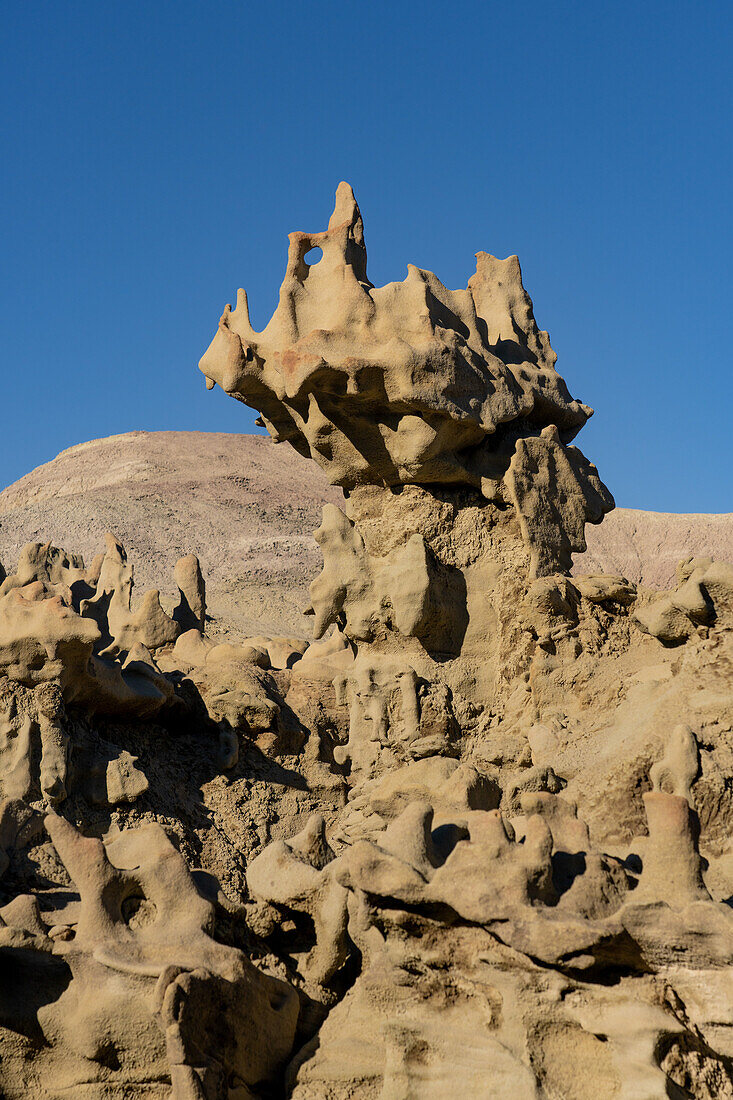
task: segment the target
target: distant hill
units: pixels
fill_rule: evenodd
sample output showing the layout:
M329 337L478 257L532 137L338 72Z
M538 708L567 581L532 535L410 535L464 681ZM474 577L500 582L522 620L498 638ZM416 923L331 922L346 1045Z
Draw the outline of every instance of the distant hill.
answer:
M111 529L124 544L135 567L136 589L159 588L163 597L174 594L172 571L178 557L196 552L205 574L212 627L234 626L233 634L284 633L309 636L309 620L301 614L310 581L320 569L320 553L312 537L326 500L343 501L341 490L329 486L319 469L285 445L275 446L267 436L189 432L135 432L76 445L0 492L0 562L13 568L20 548L28 542L50 540L68 550L82 553L88 563L104 545L104 532Z
M618 508L606 516L600 526L586 526L587 553L575 557L575 572L598 572L619 573L636 582L651 588L666 588L673 582L677 563L690 556L707 556L733 562L733 513L717 514L693 513L689 514L665 513Z
M172 569L178 557L191 552L198 553L206 576L213 631L242 635L257 633L309 635L308 619L301 614L310 581L320 569L320 554L312 536L325 501L341 502L342 491L328 485L321 471L286 445L276 446L265 436L188 432L134 432L76 445L0 492L0 559L7 569L14 568L19 550L28 542L49 540L90 560L103 546L103 534L110 529L122 540L136 568L137 588L160 587L163 598L174 596ZM577 557L576 569L581 572L615 572L652 587L666 587L672 579L677 561L693 554L733 560L733 515L669 514L617 509L599 527L587 526L588 552Z

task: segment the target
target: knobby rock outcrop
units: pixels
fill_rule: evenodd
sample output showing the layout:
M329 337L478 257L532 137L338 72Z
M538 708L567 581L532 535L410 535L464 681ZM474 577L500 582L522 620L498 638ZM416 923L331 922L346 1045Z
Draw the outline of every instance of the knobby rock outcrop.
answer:
M410 266L406 280L377 289L369 280L362 218L350 187L341 183L327 231L292 234L278 308L263 333L251 329L244 291L225 312L200 366L207 380L258 411L271 437L311 457L344 492L344 507L328 504L316 534L324 566L310 588L313 640L256 636L234 646L208 637L204 578L193 554L177 563L177 606L164 607L155 590L135 600L132 565L114 536L92 566L49 545L28 547L0 589L0 962L0 1091L5 1096L166 1097L210 1100L447 1097L588 1098L733 1097L733 566L701 558L681 563L673 591L649 592L618 575L569 576L573 554L585 550L585 525L601 522L614 503L594 467L572 442L592 411L570 395L524 288L518 261L481 254L466 290L448 291L433 274Z

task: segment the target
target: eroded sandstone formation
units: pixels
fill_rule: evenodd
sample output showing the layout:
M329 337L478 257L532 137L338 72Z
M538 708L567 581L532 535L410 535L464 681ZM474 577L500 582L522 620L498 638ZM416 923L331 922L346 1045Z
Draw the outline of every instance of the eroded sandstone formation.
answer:
M673 591L649 592L616 575L569 576L573 553L584 550L584 529L614 506L594 467L571 442L591 411L570 396L522 284L518 261L481 254L466 290L449 292L433 274L410 267L406 281L375 289L368 280L362 218L350 188L341 183L327 231L293 234L278 309L262 334L251 330L243 291L200 363L207 380L259 410L271 435L312 457L345 492L344 509L328 504L317 532L324 568L310 586L313 642L259 635L234 646L207 638L206 593L196 557L176 566L178 605L165 609L155 591L134 599L132 567L115 537L92 566L49 545L28 547L0 590L0 967L0 1093L5 1096L172 1097L176 1100L374 1097L625 1098L733 1096L733 566L703 558L682 562Z

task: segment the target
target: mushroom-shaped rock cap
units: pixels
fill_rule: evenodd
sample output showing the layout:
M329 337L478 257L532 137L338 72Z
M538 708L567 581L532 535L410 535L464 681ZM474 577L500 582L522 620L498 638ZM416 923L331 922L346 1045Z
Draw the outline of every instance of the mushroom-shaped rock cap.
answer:
M278 307L264 331L256 333L250 323L245 291L239 290L236 310L226 307L217 333L199 365L208 380L262 413L263 422L276 442L285 440L323 467L332 482L349 489L361 484L469 484L488 492L504 476L518 436L536 435L550 424L556 426L563 444L571 440L593 411L572 398L556 369L547 333L538 330L516 256L501 260L482 252L466 289L450 292L433 273L409 265L407 279L377 289L368 281L362 217L350 186L341 182L328 228L320 233L292 233ZM322 250L320 261L309 266L306 256L314 247Z

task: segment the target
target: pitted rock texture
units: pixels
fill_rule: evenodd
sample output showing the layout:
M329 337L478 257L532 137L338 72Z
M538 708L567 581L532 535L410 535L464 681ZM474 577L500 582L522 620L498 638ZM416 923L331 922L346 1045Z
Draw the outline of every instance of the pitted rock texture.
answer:
M532 574L541 576L571 565L571 553L585 551L584 524L599 522L615 505L592 464L570 442L593 411L572 397L557 370L548 335L538 330L516 256L502 261L486 253L477 253L477 269L466 290L451 292L431 273L409 265L406 281L376 288L368 281L362 216L349 184L340 183L328 229L317 234L291 233L287 268L275 314L261 334L250 326L246 293L240 289L235 312L227 305L214 338L199 364L210 388L217 383L229 394L261 411L262 422L276 442L287 441L322 467L331 482L349 491L361 485L469 485L499 507L510 505L520 518L524 540L532 549ZM310 267L304 257L316 246L323 254L318 263Z
M0 1095L209 1100L470 1097L570 1100L733 1097L733 564L687 554L666 591L655 591L612 569L570 576L571 557L612 503L593 466L568 442L589 412L568 395L520 281L518 263L482 255L467 291L447 292L433 275L411 269L407 282L377 291L368 282L361 215L344 184L326 234L293 234L280 307L266 333L246 335L244 310L225 314L204 371L264 412L269 429L309 452L345 490L344 500L327 502L316 534L324 565L310 586L313 640L260 628L230 641L211 634L205 573L189 546L172 569L179 595L161 605L157 585L136 600L134 558L112 533L91 564L46 542L30 543L0 586ZM304 253L314 243L323 247L322 271L305 266Z
M476 272L465 291L450 292L433 274L408 265L407 280L376 289L368 280L363 221L350 186L341 182L328 229L320 233L291 233L286 273L277 310L262 334L250 328L246 292L239 290L236 310L227 305L214 341L199 365L209 382L259 409L273 439L287 439L326 470L332 483L350 488L359 483L468 483L480 488L483 477L491 481L508 459L500 426L522 421L542 427L550 420L571 440L592 411L572 398L554 368L555 358L547 334L538 330L516 256L503 261L479 252ZM311 267L304 258L313 247L323 251L320 261Z

